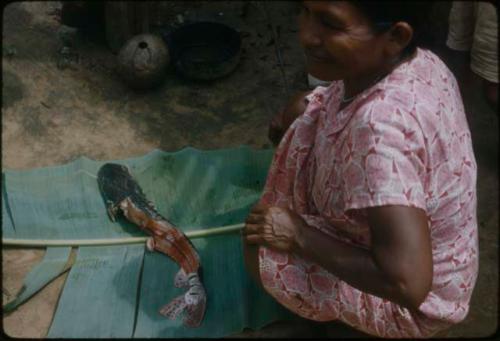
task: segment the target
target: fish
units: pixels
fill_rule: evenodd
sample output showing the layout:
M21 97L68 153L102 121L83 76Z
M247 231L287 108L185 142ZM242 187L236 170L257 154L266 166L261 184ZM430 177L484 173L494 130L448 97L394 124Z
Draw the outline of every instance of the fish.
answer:
M187 236L171 222L159 213L153 203L147 199L143 191L126 166L114 163L105 163L98 171L97 180L100 191L104 200L108 216L114 223L121 213L128 220L150 235L145 245L149 251L157 251L166 255L175 261L180 268L174 278L174 285L179 288L187 288L185 294L177 297L159 309L160 314L174 321L184 312L183 325L190 327L196 327L200 326L204 316L206 307L206 292L202 282L202 269L199 255L196 249Z

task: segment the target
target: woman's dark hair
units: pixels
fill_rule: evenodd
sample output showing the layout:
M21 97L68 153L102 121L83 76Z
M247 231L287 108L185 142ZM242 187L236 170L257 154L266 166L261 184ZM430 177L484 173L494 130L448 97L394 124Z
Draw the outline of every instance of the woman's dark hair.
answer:
M432 2L428 1L425 2L421 1L352 1L351 3L357 7L371 22L375 31L381 33L387 31L394 24L399 21L407 22L413 29L413 37L409 44L403 51L403 56L411 55L417 47L430 47L432 44L432 36L428 30L429 26L429 19L432 9Z

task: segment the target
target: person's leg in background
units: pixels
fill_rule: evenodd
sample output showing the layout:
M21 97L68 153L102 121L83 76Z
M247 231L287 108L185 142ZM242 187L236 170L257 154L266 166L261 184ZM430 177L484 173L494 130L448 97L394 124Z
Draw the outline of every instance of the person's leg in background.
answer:
M476 7L476 21L472 46L471 51L471 70L483 79L483 91L487 101L493 108L498 109L498 27L496 6L488 2L477 2Z
M497 108L498 98L498 52L497 17L495 5L487 2L454 1L450 11L448 36L446 44L449 49L447 59L450 67L454 72L460 85L463 94L464 90L472 86L472 78L477 75L482 78L484 96L487 102L495 108Z
M447 62L450 68L454 73L461 87L461 90L471 84L471 79L472 75L470 69L470 51L472 47L474 32L475 13L474 8L474 3L469 1L453 1L450 11L449 16L448 36L446 42L448 49L446 55Z

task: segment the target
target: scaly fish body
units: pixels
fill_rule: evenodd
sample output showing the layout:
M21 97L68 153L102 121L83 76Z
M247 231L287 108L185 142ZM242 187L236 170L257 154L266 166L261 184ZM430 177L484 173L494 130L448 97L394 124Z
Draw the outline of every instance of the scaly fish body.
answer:
M142 190L132 176L127 167L117 164L107 163L101 167L98 173L98 184L105 201L110 219L115 221L117 215L120 211L127 219L138 226L152 237L147 240L147 249L164 253L179 264L180 268L174 280L175 287L189 288L184 295L178 297L160 309L160 313L169 318L174 319L185 310L184 324L191 327L196 327L200 325L204 315L206 304L206 293L200 278L201 268L199 256L194 246L182 231L178 229L158 212L152 203L147 200Z

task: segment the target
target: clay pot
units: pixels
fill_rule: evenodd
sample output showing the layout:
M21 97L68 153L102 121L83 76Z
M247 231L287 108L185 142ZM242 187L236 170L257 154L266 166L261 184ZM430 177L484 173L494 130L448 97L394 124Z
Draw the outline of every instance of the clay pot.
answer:
M167 46L161 37L151 34L140 34L129 39L120 50L118 54L118 68L121 75L125 82L131 87L135 89L149 89L158 86L164 79L166 70L170 61L169 52Z

